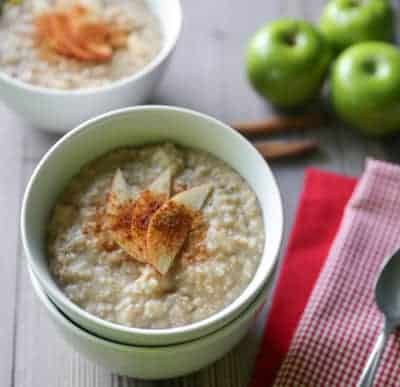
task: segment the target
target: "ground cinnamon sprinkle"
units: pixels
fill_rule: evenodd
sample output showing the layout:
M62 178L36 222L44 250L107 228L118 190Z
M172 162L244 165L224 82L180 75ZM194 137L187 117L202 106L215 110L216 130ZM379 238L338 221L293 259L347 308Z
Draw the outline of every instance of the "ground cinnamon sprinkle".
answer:
M104 204L96 203L95 223L95 227L94 232L98 234L98 232L99 234L104 226L104 217L105 213Z
M125 237L128 239L132 238L131 234L132 216L132 210L134 205L131 199L125 203L120 205L116 210L116 214L112 217L112 221L110 225L110 229L114 231L118 231L123 232Z
M190 230L192 222L193 215L191 210L184 206L171 201L169 201L166 206L162 216L157 217L156 221L152 223L155 230L159 233L160 239L158 240L159 244L166 246L173 246L182 239L183 235L187 233L188 227Z
M111 239L106 239L101 241L101 247L104 251L109 252L115 251L118 247L118 245Z
M168 196L161 194L156 194L148 190L146 190L141 193L139 197L135 202L133 206L132 223L132 227L142 230L147 230L150 220L151 216L157 211L166 200Z
M200 212L195 212L192 221L191 230L182 248L181 255L181 259L183 263L187 263L191 261L200 261L205 259L209 256L204 241L207 235L208 225Z
M149 224L151 218L154 214L167 199L167 194L157 194L148 190L146 190L141 193L134 203L131 210L130 236L134 239L134 244L138 255L140 255L147 261L146 251L147 247L146 243L147 231Z
M83 224L82 229L82 233L86 235L97 235L101 233L104 227L104 223L105 223L104 219L105 211L104 204L99 201L95 204L95 213L93 218L89 221Z

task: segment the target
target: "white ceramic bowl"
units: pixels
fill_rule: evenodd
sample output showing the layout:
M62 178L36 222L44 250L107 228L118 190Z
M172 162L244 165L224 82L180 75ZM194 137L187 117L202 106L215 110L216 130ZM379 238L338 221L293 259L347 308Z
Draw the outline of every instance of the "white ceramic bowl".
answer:
M19 114L36 128L56 132L65 132L87 119L114 109L141 104L147 101L166 67L167 61L175 46L180 32L182 21L182 12L179 0L147 0L148 5L160 21L163 37L163 42L161 51L152 61L141 70L133 75L114 82L106 86L94 88L71 90L60 90L41 87L25 83L0 72L0 97L8 106Z
M111 370L115 373L142 379L160 379L176 377L193 372L210 364L223 356L237 344L247 332L266 298L267 286L265 286L255 300L238 318L214 333L190 342L175 345L158 347L143 347L118 344L91 334L73 323L51 302L31 270L29 270L32 283L36 294L40 300L61 336L76 350L89 359Z
M281 199L277 185L270 169L264 160L256 150L246 139L229 127L211 117L185 109L162 106L143 106L114 111L88 121L66 135L48 151L35 170L26 189L22 207L21 220L22 238L27 258L34 272L48 295L64 313L80 326L103 337L122 343L141 345L164 345L192 340L214 331L236 318L253 300L265 284L276 261L282 237L283 221ZM163 329L143 329L126 327L106 321L88 313L70 301L58 287L49 270L45 246L46 228L50 214L58 196L69 181L85 163L117 147L131 145L141 145L170 140L181 145L205 150L225 161L245 179L255 192L262 210L266 236L266 242L259 266L250 284L236 300L221 311L203 320L183 327Z

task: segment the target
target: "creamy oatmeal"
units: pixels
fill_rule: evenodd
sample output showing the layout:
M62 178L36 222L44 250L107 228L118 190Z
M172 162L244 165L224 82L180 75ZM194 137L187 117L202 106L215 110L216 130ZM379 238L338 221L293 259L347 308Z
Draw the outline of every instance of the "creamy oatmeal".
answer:
M127 326L150 328L164 328L180 326L204 319L220 310L237 298L252 279L260 260L264 243L264 230L261 212L255 195L244 180L226 164L207 153L192 149L178 147L168 143L137 148L121 148L103 156L85 166L66 188L55 207L49 227L48 250L51 271L60 287L71 300L87 311L104 319ZM129 211L119 216L114 205L114 194L132 204ZM184 203L190 217L170 218L177 214L168 207L172 203ZM169 258L167 266L160 265L150 253L152 251ZM168 226L166 235L163 230L161 226ZM147 238L141 238L144 230Z
M140 70L160 52L162 38L158 19L151 12L143 0L22 0L17 4L10 1L5 2L0 20L0 71L25 82L50 88L65 89L85 88L102 86L131 75Z

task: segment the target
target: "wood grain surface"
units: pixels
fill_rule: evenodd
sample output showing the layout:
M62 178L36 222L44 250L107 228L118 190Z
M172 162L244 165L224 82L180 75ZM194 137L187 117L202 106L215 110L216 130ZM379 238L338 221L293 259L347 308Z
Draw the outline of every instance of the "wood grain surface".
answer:
M36 299L29 281L22 252L18 228L21 196L31 172L44 152L57 140L59 136L33 130L6 107L0 104L0 241L0 301L1 305L0 334L0 387L59 387L63 386L84 387L238 387L246 386L257 349L268 305L243 341L233 351L213 365L190 376L172 380L155 382L140 381L112 374L82 358L58 337L44 311ZM324 0L254 0L250 1L214 0L193 1L183 0L184 24L182 35L164 78L150 102L188 107L214 116L226 122L261 120L273 113L268 105L255 95L247 83L243 69L243 53L248 37L264 22L283 16L298 17L316 21ZM399 139L391 138L384 143L365 139L339 124L331 123L318 130L273 136L275 140L315 138L320 143L320 152L298 159L275 161L271 164L283 194L286 225L285 240L291 226L305 167L314 166L355 176L361 173L366 156L399 161Z

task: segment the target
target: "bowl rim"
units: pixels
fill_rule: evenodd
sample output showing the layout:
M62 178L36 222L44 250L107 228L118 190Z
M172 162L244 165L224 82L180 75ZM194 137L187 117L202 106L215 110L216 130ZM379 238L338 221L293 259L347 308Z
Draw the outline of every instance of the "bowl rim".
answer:
M165 345L153 346L143 346L117 342L88 331L73 321L61 311L53 301L49 298L40 282L37 278L29 262L27 268L32 285L36 295L49 313L53 315L56 319L60 321L63 326L76 332L77 335L84 337L93 342L102 344L117 350L139 350L143 352L159 352L164 350L169 351L172 349L185 349L189 347L196 346L199 342L206 343L213 341L214 337L221 334L227 334L226 331L240 323L250 314L256 313L258 309L261 309L266 302L266 298L272 282L268 281L256 296L252 303L238 316L230 322L219 329L204 336L185 342Z
M226 124L206 114L184 108L166 105L143 105L113 110L85 121L59 139L46 153L41 159L35 168L26 187L23 197L20 219L21 236L26 258L37 278L44 288L47 295L58 305L58 303L90 323L101 328L125 334L135 334L144 337L162 337L187 334L201 330L219 321L223 321L236 310L244 307L249 301L253 300L255 295L264 285L268 280L278 259L283 239L284 222L282 200L280 191L275 177L269 166L253 145L243 136ZM27 216L29 196L36 179L42 169L59 149L73 137L78 136L84 131L96 131L94 124L119 115L137 111L156 111L154 110L168 111L174 113L181 113L199 118L207 122L212 122L226 132L240 140L242 145L250 152L256 152L257 159L263 164L273 183L272 187L275 191L278 210L278 221L274 224L279 230L276 250L269 261L262 265L263 260L266 254L265 241L263 252L254 277L234 301L227 305L222 309L204 319L185 325L177 327L157 329L130 327L108 321L86 311L71 301L56 284L55 280L49 282L42 278L40 271L35 263L35 259L30 251L28 240ZM261 268L263 275L255 276Z
M182 29L183 19L183 14L181 2L180 0L172 0L176 2L177 12L177 27L169 42L162 42L161 50L158 53L151 61L138 71L126 77L113 81L106 85L85 88L81 88L67 90L41 86L28 83L12 77L0 70L0 80L15 87L23 89L26 91L34 93L38 93L52 97L63 96L89 96L96 93L111 91L132 82L134 82L150 73L158 67L161 63L165 61L176 45ZM158 15L156 19L160 19Z

